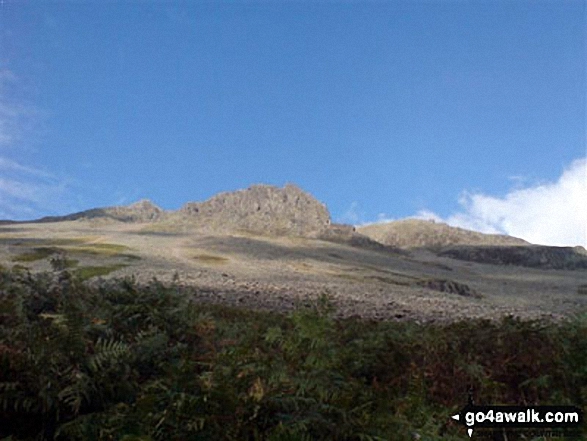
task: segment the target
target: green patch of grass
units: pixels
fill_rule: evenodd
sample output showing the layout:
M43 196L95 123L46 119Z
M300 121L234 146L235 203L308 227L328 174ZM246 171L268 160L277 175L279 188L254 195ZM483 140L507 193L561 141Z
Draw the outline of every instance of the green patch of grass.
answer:
M101 257L124 258L130 260L141 260L139 256L129 253L130 248L124 245L108 243L98 243L94 244L86 244L79 246L71 246L63 247L62 251L72 255L76 255L81 257L86 256L97 257Z
M130 248L124 245L109 243L102 243L88 244L87 241L93 238L61 239L36 241L19 243L14 243L13 245L23 249L22 253L11 258L12 262L33 262L47 258L59 253L79 257L102 257L123 258L129 260L140 260L140 257L128 252ZM78 259L70 259L69 263L66 261L66 268L75 267L79 261Z
M12 261L17 262L32 262L44 259L54 254L59 250L55 248L43 247L35 248L27 252L18 255L12 258Z
M181 226L169 224L155 224L144 227L134 233L136 234L143 235L148 235L173 236L181 234L182 230Z
M131 249L124 245L108 243L96 243L94 244L89 244L81 246L71 247L66 247L67 251L76 252L84 252L89 254L106 255L110 255L121 254Z
M74 268L79 264L79 260L75 259L65 259L64 264L65 269Z
M38 247L49 247L53 248L57 247L72 246L82 245L96 238L90 237L66 238L43 239L39 238L24 238L20 236L16 236L12 238L6 237L7 240L11 240L15 246Z
M93 266L83 267L79 268L74 271L74 275L82 280L87 280L91 278L101 276L105 276L113 272L126 267L128 265L122 264L118 264L114 265L98 266Z
M140 256L132 254L124 253L126 254L122 254L115 256L118 257L125 258L125 259L133 261L137 261L142 259Z
M8 245L23 248L56 248L66 246L73 246L82 245L96 238L90 237L69 238L53 239L47 239L24 237L20 235L0 234L0 245Z
M40 239L40 242L48 246L59 246L78 245L83 244L96 238L89 236L87 237L68 238L52 239Z
M212 264L222 264L227 263L229 259L224 257L215 255L207 254L201 254L193 256L193 258L203 263Z

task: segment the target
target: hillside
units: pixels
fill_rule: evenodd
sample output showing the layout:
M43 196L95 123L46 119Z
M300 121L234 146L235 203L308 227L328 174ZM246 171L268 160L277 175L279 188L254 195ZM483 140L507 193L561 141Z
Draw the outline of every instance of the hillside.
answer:
M504 235L486 234L450 226L446 224L432 221L413 219L407 219L391 222L367 225L358 227L357 231L383 244L403 248L415 248L419 247L430 248L438 248L451 245L529 245L526 241L513 237Z
M503 246L499 245L485 246L460 246L446 247L439 252L439 256L444 256L467 261L492 264L497 265L515 265L535 268L550 269L583 270L587 269L587 256L582 247L554 247L533 245L529 246Z
M46 218L37 221L0 223L0 267L35 272L66 268L92 283L98 277L133 276L143 284L155 278L167 282L179 278L183 284L197 287L199 301L281 311L291 310L295 304L326 294L331 296L340 316L358 315L378 319L411 320L450 320L475 317L496 318L511 314L527 318L546 316L560 318L587 308L587 257L580 249L532 246L521 240L504 236L492 236L424 221L409 220L357 228L332 223L326 205L292 184L282 188L256 184L248 189L219 194L203 202L189 202L177 211L167 211L146 200L127 206L98 208L60 217Z

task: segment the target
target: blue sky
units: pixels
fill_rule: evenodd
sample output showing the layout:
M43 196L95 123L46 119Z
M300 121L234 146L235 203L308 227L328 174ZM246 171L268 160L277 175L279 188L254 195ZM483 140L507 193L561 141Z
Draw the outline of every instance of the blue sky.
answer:
M515 234L540 243L587 245L586 115L586 14L584 1L418 1L322 2L36 1L4 0L0 6L0 218L27 219L148 198L166 209L178 209L183 203L259 183L281 185L293 181L328 205L334 219L357 224L413 216L430 217L482 231Z

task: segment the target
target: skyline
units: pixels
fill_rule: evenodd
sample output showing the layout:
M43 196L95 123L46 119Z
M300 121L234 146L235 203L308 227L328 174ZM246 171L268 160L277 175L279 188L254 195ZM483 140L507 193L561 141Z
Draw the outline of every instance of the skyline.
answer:
M585 2L425 2L337 3L225 2L23 3L5 1L0 9L0 218L23 220L148 199L165 209L176 209L188 201L202 201L219 192L237 190L258 183L277 185L293 182L327 205L335 221L359 224L409 217L430 218L479 231L510 234L536 243L587 246L587 160L585 128Z

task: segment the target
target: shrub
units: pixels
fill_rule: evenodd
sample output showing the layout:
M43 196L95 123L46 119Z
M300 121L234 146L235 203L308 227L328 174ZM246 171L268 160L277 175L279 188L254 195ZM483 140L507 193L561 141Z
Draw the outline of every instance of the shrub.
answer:
M507 318L498 323L481 320L467 321L443 325L367 321L355 318L337 320L326 296L287 315L196 303L197 291L154 281L140 286L132 277L87 284L78 275L64 271L38 274L2 271L0 279L0 439L95 440L412 440L416 432L422 439L465 440L469 436L448 417L463 406L471 389L479 403L506 404L587 404L587 321L584 315L559 325Z

